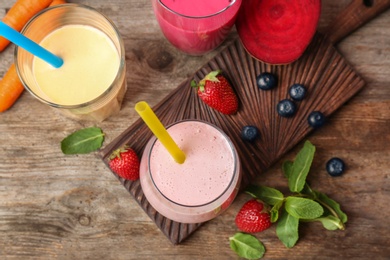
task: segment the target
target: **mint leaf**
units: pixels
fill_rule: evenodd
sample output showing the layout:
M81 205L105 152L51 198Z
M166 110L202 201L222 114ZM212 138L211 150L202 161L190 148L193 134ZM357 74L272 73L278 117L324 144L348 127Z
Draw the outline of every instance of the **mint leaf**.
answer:
M262 258L265 252L265 248L263 244L255 237L251 235L243 233L237 232L234 236L229 238L230 244L231 249L236 252L239 256L248 259L257 259Z
M320 217L323 213L324 212L322 206L318 203L310 199L309 199L290 196L286 198L285 204L285 208L288 213L293 216L297 218L306 219L314 219Z
M104 140L104 134L100 128L94 127L86 128L77 131L71 134L65 138L61 141L61 149L64 154L85 154L97 150L101 147Z
M291 176L292 172L292 170L293 162L291 161L286 161L284 162L283 162L282 166L282 170L284 174L287 179Z
M331 214L340 220L341 220L342 223L346 223L348 218L346 214L341 210L340 206L337 202L330 198L325 194L311 189L309 185L306 183L301 193L306 195L312 199L320 203L325 211L325 215L329 215L327 213ZM341 225L343 226L339 229L344 229L344 225Z
M289 214L284 210L283 210L280 218L277 225L276 229L276 233L278 237L287 248L292 248L296 243L298 241L299 235L298 233L299 219Z
M270 217L271 223L274 223L278 220L279 216L279 211L283 204L284 200L278 202L271 208L270 213Z
M340 219L332 215L329 215L325 217L321 217L313 220L311 221L320 221L327 230L332 230L343 229L344 227L344 226Z
M313 190L311 188L308 184L307 182L306 182L303 189L302 189L300 193L303 194L312 199L315 200L317 199L317 193Z
M315 151L315 146L308 141L306 141L303 147L297 155L293 163L291 171L288 175L288 182L289 188L291 192L300 192L303 188L305 184L307 175L309 171L314 157Z
M336 217L337 217L343 222L341 223L346 223L348 219L346 214L341 210L340 206L337 202L330 198L325 194L317 191L314 191L316 195L318 201Z
M269 205L274 205L279 202L284 200L284 197L282 193L276 189L264 186L258 186L250 185L246 190L247 193L254 197L259 199L263 201Z

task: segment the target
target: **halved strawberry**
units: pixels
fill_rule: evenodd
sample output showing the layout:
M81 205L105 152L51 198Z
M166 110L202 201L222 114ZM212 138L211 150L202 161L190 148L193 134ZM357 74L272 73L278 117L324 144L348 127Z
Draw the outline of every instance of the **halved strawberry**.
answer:
M236 216L235 221L237 227L242 231L248 233L255 233L260 232L267 229L271 226L270 215L268 207L264 203L259 200L255 199L251 199L244 204Z

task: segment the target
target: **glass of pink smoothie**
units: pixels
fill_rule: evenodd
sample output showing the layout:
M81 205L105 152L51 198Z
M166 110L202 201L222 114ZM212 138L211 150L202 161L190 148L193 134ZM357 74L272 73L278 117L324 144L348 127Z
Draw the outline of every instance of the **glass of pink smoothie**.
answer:
M194 120L184 120L167 127L168 132L186 155L186 160L182 165L175 161L159 140L153 137L146 146L141 160L140 175L140 181L144 194L149 202L159 213L172 220L183 223L200 223L214 218L223 212L231 204L238 192L241 180L241 170L240 161L236 149L228 136L215 126L206 122Z
M224 41L235 22L237 13L241 5L242 0L152 0L153 9L158 22L163 33L170 43L180 50L191 55L202 55L216 48Z

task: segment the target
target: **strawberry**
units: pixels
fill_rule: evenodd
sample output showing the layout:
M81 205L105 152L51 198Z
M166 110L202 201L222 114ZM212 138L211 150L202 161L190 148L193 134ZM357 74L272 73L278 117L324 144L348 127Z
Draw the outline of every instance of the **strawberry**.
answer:
M192 87L197 88L197 92L198 96L202 99L204 103L224 114L230 115L236 113L238 109L238 99L232 88L230 84L224 76L220 74L222 72L219 70L213 71L206 75L197 85L195 81L190 82Z
M248 233L257 233L269 228L271 225L270 216L269 212L268 207L264 205L264 203L259 200L255 199L251 199L244 204L238 213L235 219L236 226L242 231Z
M134 150L125 146L116 150L110 155L109 160L110 158L109 165L111 170L117 174L122 178L134 181L139 179L139 170L140 164L139 159L137 155Z

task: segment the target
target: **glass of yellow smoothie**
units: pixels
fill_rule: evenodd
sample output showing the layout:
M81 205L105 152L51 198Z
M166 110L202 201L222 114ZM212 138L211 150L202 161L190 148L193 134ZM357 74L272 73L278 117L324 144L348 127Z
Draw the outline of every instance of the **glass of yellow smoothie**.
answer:
M91 120L99 122L114 114L119 112L123 98L127 88L126 84L125 53L123 41L115 25L106 17L91 7L75 4L66 4L52 7L44 10L32 18L22 30L24 35L64 60L64 64L59 68L55 68L21 48L15 47L15 63L20 78L26 89L35 97L44 103L59 109L66 115L73 118Z

